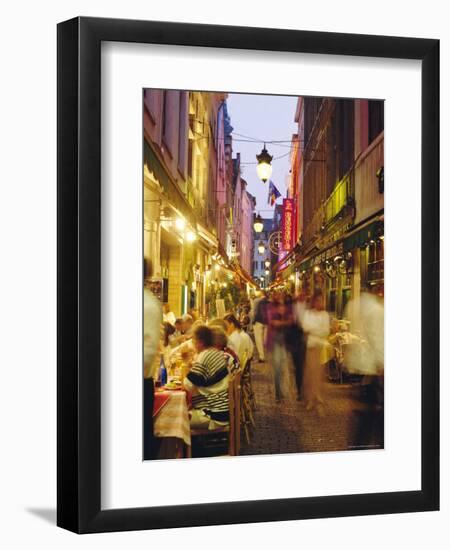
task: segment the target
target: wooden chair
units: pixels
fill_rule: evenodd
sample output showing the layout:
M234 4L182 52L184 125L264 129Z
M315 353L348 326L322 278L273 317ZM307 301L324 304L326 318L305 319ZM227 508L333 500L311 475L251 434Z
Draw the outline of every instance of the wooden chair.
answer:
M236 457L240 452L240 445L241 423L241 405L242 381L241 383L242 376L242 372L240 369L234 376L234 383L233 394L234 401L233 405L234 415L234 427L235 451Z
M191 429L191 438L198 437L215 437L219 434L228 434L228 455L235 456L239 454L240 446L240 439L241 405L241 372L239 371L230 376L228 388L229 410L229 424L222 426L218 426L215 430L206 429Z
M250 426L254 427L255 425L253 414L253 406L254 396L251 384L250 360L247 360L241 371L241 410L242 422L247 442L250 443Z

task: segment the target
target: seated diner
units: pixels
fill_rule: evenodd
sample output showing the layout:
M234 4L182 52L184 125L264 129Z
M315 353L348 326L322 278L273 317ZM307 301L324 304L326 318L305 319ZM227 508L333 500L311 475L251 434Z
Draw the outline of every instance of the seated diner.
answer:
M184 388L192 394L192 407L190 423L192 428L201 428L214 429L219 426L229 424L229 412L228 391L229 375L227 359L223 352L213 347L213 332L206 326L198 326L193 333L193 343L198 355L192 366L183 381Z

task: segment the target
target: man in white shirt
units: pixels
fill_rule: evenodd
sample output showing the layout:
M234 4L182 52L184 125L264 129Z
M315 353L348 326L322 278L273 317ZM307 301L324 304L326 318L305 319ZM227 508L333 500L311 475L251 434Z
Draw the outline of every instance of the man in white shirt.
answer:
M154 371L160 343L161 329L161 324L163 319L161 305L159 301L148 287L144 286L143 337L144 373L144 378L154 378Z
M155 457L156 449L156 441L153 435L153 413L154 391L154 378L159 364L158 360L160 348L161 329L162 317L162 310L160 302L151 290L152 284L151 276L152 274L152 267L149 260L144 259L144 278L143 301L143 414L144 446L143 450L144 460L148 460Z
M171 325L175 326L176 318L175 314L170 310L170 306L168 303L164 303L163 310L163 321L166 322L170 323Z
M237 355L243 368L245 362L252 358L254 351L254 345L249 335L241 329L241 325L237 318L232 314L228 314L223 318L226 324L229 341L229 345Z
M258 351L259 361L265 362L265 345L267 334L267 311L269 300L264 292L260 297L256 299L253 305L253 311L252 320L256 346Z

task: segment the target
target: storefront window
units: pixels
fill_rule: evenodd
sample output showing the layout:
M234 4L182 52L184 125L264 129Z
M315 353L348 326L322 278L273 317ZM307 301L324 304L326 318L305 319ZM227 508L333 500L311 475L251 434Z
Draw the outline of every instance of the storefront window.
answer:
M329 300L328 309L329 313L335 314L336 312L337 301L336 300L336 290L334 289L335 290L330 290L329 295Z
M351 297L351 288L344 288L342 292L342 312L341 317L343 317L347 303L350 301Z
M332 278L328 278L328 300L327 309L331 314L336 315L337 305L337 286L338 280L337 276Z
M378 284L384 280L384 240L379 240L379 241L371 243L368 248L367 280L368 285L374 286L372 285Z
M341 299L339 305L339 309L338 314L339 318L343 318L345 312L345 308L348 302L351 298L351 285L352 281L351 278L351 274L346 272L340 275L341 283Z

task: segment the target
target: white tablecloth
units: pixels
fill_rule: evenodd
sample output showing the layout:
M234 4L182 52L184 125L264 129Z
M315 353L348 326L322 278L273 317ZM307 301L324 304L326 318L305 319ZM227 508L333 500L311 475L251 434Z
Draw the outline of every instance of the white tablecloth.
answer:
M154 418L154 437L173 437L181 439L190 447L191 443L190 424L185 391L168 391L170 398L167 402Z

